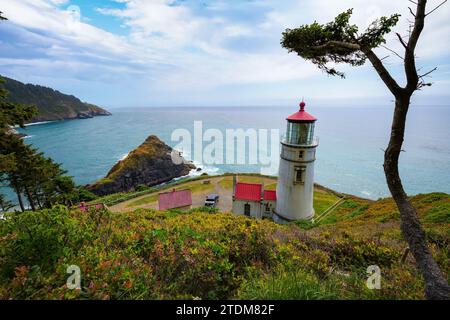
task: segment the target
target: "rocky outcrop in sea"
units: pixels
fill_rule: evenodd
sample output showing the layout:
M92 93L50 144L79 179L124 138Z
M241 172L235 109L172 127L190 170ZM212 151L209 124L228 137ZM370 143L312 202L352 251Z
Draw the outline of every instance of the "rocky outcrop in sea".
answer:
M196 168L192 163L187 161L169 146L162 141L155 135L151 135L138 147L134 150L125 158L116 163L109 172L106 177L87 187L91 192L101 196L119 192L125 192L133 190L139 185L143 185L152 186L163 183L182 176L188 175L191 170Z

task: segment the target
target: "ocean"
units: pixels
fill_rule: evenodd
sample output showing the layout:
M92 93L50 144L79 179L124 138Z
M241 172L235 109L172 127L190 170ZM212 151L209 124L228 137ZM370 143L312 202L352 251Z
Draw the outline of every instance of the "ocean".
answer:
M149 135L154 134L173 147L178 143L170 139L175 129L185 129L194 135L194 121L201 121L204 133L207 129L216 129L225 135L226 129L256 129L279 130L281 135L285 132L287 116L297 111L295 107L250 107L142 108L131 108L109 109L114 115L107 117L96 117L92 119L62 121L31 125L24 131L28 136L25 140L59 163L80 184L91 183L105 176L111 167L144 141ZM372 199L389 196L383 172L383 150L388 144L393 107L378 106L370 107L307 107L307 111L318 118L314 134L320 138L316 156L315 182L338 191ZM400 171L406 191L410 195L437 191L450 193L450 107L440 106L412 106L408 115L406 134L400 161ZM261 165L249 161L251 149L251 144L242 151L248 161L231 163L197 164L202 167L202 172L217 174L228 172L261 172ZM223 150L225 155L227 146L224 141ZM189 156L192 160L195 155L192 151Z

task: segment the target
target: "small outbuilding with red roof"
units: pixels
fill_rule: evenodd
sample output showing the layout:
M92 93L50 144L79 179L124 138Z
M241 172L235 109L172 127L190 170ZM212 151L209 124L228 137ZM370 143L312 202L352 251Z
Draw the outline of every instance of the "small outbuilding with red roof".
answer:
M233 205L232 210L235 215L243 215L256 218L271 218L276 202L276 190L264 190L263 184L238 182L235 175L233 178Z

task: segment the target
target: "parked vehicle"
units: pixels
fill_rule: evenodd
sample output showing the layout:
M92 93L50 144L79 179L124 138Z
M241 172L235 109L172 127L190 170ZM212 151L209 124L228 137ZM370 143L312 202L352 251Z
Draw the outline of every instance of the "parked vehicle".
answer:
M204 205L208 207L216 207L219 200L219 195L217 194L211 194L207 196L206 197L205 203Z

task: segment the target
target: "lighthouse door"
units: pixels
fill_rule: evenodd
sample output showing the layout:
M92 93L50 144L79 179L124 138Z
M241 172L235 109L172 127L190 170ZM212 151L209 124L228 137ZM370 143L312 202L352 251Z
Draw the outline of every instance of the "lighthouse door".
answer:
M250 216L250 204L246 203L244 206L244 213L246 216Z

